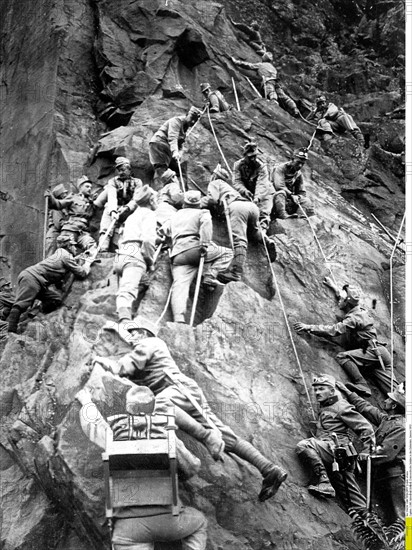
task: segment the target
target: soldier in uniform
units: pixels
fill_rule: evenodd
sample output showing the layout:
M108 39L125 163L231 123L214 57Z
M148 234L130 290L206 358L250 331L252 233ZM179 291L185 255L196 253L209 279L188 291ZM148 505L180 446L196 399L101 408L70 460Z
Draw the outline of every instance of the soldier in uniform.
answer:
M156 212L157 223L161 226L169 220L170 220L173 214L183 206L184 198L184 193L181 189L180 184L175 172L171 169L167 169L160 178L160 180L162 187L159 192L159 203Z
M6 321L15 300L15 296L11 286L11 282L4 277L0 277L0 341L6 340L8 328L8 324Z
M60 233L62 226L68 215L67 208L73 202L68 196L69 193L63 184L59 184L51 190L47 189L43 195L48 198L49 215L48 222L48 228L45 239L46 241L45 257L48 257L55 252L57 245L57 238ZM59 201L57 204L59 208L55 209L56 199Z
M170 254L173 280L171 295L171 303L174 322L185 323L185 317L190 286L197 272L201 256L205 256L203 279L203 284L210 287L215 287L221 284L216 278L217 274L228 267L233 257L232 250L215 244L212 240L212 219L209 211L201 208L201 196L199 191L187 191L184 195L184 204L182 209L177 211L162 228L163 233L172 239L172 246Z
M57 239L58 248L55 253L48 258L34 265L23 270L18 276L16 290L16 298L10 311L8 318L8 332L17 332L18 323L21 315L24 312L31 306L36 299L41 300L43 304L43 311L46 313L52 311L61 305L62 299L61 292L50 288L50 285L58 285L63 282L66 274L71 273L80 278L84 278L90 273L90 264L86 263L82 266L78 264L74 257L76 250L76 243L71 235L67 236L60 235Z
M178 116L168 119L153 136L149 143L149 155L150 161L154 169L153 187L158 190L161 185L160 178L170 165L173 158L178 163L181 159L181 150L185 141L187 131L197 122L201 114L200 110L192 106L186 115Z
M263 55L266 51L266 47L263 41L260 31L260 27L257 21L253 21L249 26L242 23L238 23L234 21L230 18L231 22L234 26L248 37L247 43L260 55Z
M114 260L114 271L119 277L119 283L116 301L116 308L119 320L131 320L133 302L138 297L139 284L146 271L152 268L157 236L156 227L156 216L154 211L157 205L157 193L147 185L141 187L134 199L137 208L125 221L119 241L119 247Z
M314 119L318 119L318 128L321 132L321 134L331 134L335 133L340 134L344 134L347 130L352 134L354 138L364 145L364 138L361 131L354 121L351 115L349 115L341 108L332 103L328 103L326 97L323 95L317 98L316 102L316 106L307 117L307 121Z
M184 375L180 370L173 359L165 342L157 337L158 330L157 325L141 317L134 319L135 326L127 324L128 332L125 338L133 347L133 351L125 355L117 362L111 361L104 358L96 358L95 361L114 374L128 377L137 384L148 386L156 396L162 391L163 398L169 398L172 403L186 412L205 428L210 430L210 422L221 432L223 438L225 451L230 452L245 460L256 467L263 476L262 488L258 498L261 502L273 497L288 474L262 455L259 451L248 442L240 438L213 413L202 391L194 380ZM193 402L197 403L198 407L194 406Z
M336 393L334 376L320 374L314 378L312 385L314 389L315 397L319 405L319 415L317 423L315 436L301 441L297 444L296 451L301 461L310 468L316 479L308 488L309 492L314 495L326 498L331 498L335 496L335 490L331 483L331 480L346 508L364 509L366 505L366 500L360 490L353 473L355 465L354 460L356 452L351 441L350 429L362 440L363 448L359 458L365 461L370 451L371 447L375 442L374 432L371 424L346 401ZM343 450L346 456L341 458L340 469L331 475L332 465L335 460L335 451L337 446Z
M344 314L343 320L333 325L308 325L298 322L293 327L299 332L307 332L320 336L333 337L344 336L344 345L349 350L339 353L335 358L352 381L347 387L363 396L367 397L371 395L370 389L359 368L365 368L373 375L375 382L385 394L391 389L391 357L383 342L377 341L377 333L373 324L373 320L365 309L360 306L361 289L346 283L341 291L328 276L323 283L333 289L338 300L338 306Z
M212 91L211 86L208 82L200 84L201 91L204 97L205 101L209 108L209 113L225 112L233 108L227 103L222 94L218 91Z
M120 508L114 508L114 525L112 537L113 550L153 550L155 541L182 541L182 550L205 550L207 541L207 521L204 515L196 509L185 506L178 500L179 514L173 515L169 505L136 505ZM82 429L90 440L104 450L106 449L106 433L112 431L114 441L142 439L146 437L146 415L152 413L150 433L153 440L163 439L167 437L165 419L170 409L171 401L155 398L150 388L133 385L125 395L125 413L111 415L105 421L93 401L90 390L84 388L77 393L76 398L82 406L79 416ZM176 455L179 471L183 473L187 480L200 470L200 461L187 449L182 441L176 438ZM93 417L93 422L87 419Z
M117 175L109 181L106 187L107 199L100 223L100 237L99 244L101 252L107 252L109 249L114 230L103 241L103 237L113 220L117 220L120 223L124 222L128 215L136 209L136 204L135 197L139 192L143 184L139 178L132 177L130 160L125 157L117 157L115 161L116 171Z
M308 158L307 149L303 148L295 152L292 160L275 166L271 173L270 178L275 189L274 203L276 219L285 219L290 217L289 211L292 215L299 211L299 204L308 216L314 215L313 205L307 197L303 177L301 170Z
M398 386L393 392L389 392L384 404L384 412L369 403L347 388L342 383L337 382L336 386L350 403L373 425L377 427L375 432L376 446L373 452L374 456L372 463L375 491L388 508L389 514L388 523L392 523L397 520L404 520L405 512L405 395L403 385Z
M217 208L225 211L228 216L228 220L233 238L234 252L234 257L228 269L218 275L218 279L225 283L233 281L239 281L243 272L245 263L248 243L248 233L250 238L257 242L262 242L262 233L259 228L259 210L256 204L250 201L244 197L229 184L230 178L230 173L219 165L215 169L212 175L207 191L207 196L201 199L201 208ZM271 252L273 261L276 259L276 248L273 241L265 235L263 235L268 247Z

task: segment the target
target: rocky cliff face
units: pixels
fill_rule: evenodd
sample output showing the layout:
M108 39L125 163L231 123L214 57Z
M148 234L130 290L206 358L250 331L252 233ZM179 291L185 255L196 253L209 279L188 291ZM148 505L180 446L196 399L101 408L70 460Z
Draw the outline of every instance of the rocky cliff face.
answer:
M348 137L326 144L315 142L305 174L317 214L311 221L328 260L327 267L305 219L289 220L271 226L278 239L278 260L273 266L289 323L336 320L335 300L321 282L330 267L338 280L354 282L363 287L366 307L370 307L381 339L390 341L388 261L393 246L371 221L370 211L396 232L404 211L402 95L402 11L394 1L227 2L76 0L30 2L2 0L5 47L2 63L3 127L2 147L3 157L1 253L4 273L13 274L40 259L43 191L49 184L74 182L85 171L96 183L96 190L111 176L114 155L124 154L132 160L134 173L149 184L152 174L147 151L148 139L167 117L184 112L191 103L201 106L199 83L208 80L235 103L230 78L235 77L242 110L213 116L213 126L230 165L238 158L245 138L256 137L268 164L286 160L295 147L307 145L314 129L261 98L257 101L246 79L237 73L229 57L259 60L230 23L228 13L236 20L258 19L285 86L299 103L303 113L316 93L323 90L352 114L371 144L365 151ZM195 328L172 324L168 313L161 333L181 369L199 382L217 414L237 432L289 471L289 478L273 501L257 503L260 480L254 469L228 455L223 465L214 463L202 445L186 437L185 441L202 460L201 474L182 485L183 500L204 511L209 519L209 549L357 549L348 518L335 502L320 502L306 493L307 477L295 457L294 444L309 434L310 408L277 295L272 296L269 266L262 250L251 245L244 282L227 285L219 301L214 295L202 294ZM123 343L98 331L107 319L114 319L115 282L110 259L104 259L85 282L77 282L61 310L23 323L21 335L12 335L2 349L0 456L2 479L2 547L6 550L81 550L106 547L100 451L91 445L80 430L75 394L89 378L94 355L117 357L126 351ZM210 173L220 158L207 118L203 118L187 141L184 172L205 189ZM293 336L308 384L313 372L327 372L346 379L333 357L341 348L318 338ZM171 279L166 254L162 256L139 311L156 320L164 306ZM403 256L395 254L395 365L398 378L403 379ZM107 394L100 407L114 407L121 387L94 368L90 384L96 387L104 386ZM228 241L224 226L217 222L216 233L221 244Z

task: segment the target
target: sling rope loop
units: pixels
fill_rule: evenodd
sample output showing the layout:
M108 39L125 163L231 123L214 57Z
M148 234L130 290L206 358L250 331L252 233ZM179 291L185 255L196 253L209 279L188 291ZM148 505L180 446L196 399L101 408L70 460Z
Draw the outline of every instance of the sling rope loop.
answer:
M166 313L170 303L172 291L173 281L172 284L169 290L168 296L163 310L161 314L155 323L157 325L159 325Z
M406 216L406 212L405 212L397 235L395 244L394 244L390 258L390 311L391 333L391 392L393 392L394 386L394 314L393 281L393 258L397 248L400 237L401 232L405 221Z

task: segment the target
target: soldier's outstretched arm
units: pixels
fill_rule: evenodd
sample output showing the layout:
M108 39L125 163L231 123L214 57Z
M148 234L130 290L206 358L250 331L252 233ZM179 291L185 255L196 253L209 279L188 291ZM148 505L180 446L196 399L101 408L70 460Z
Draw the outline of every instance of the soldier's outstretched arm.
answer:
M232 62L238 66L242 68L254 70L256 70L259 68L259 64L255 63L251 63L236 59L237 58L231 57Z
M169 122L168 131L168 141L170 149L173 155L179 154L179 149L178 142L181 126L181 122L179 118L175 117Z
M63 264L67 270L71 272L76 276L83 279L87 277L90 272L90 263L83 265L79 265L72 255L68 251L62 258Z
M363 451L368 453L375 444L375 436L373 427L370 422L357 411L353 406L346 402L346 406L340 412L340 417L343 422L359 437L363 444Z
M377 426L378 426L385 417L386 416L379 408L372 405L367 401L363 399L353 392L351 392L346 397L347 401L353 405L359 413L361 413L368 421Z
M329 336L333 337L342 335L347 332L348 328L355 329L357 325L355 320L349 317L340 322L333 325L304 325L304 331L320 336Z
M92 400L90 392L87 388L84 388L78 392L75 397L80 403L82 407L79 412L80 423L83 431L90 440L101 448L105 450L106 438L106 434L107 430L111 430L110 426L106 422L95 404Z

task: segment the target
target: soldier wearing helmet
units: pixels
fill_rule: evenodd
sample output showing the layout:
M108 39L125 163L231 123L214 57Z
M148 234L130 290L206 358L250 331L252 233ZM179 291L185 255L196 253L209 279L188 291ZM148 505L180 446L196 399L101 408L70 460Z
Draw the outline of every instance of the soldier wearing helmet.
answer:
M306 148L302 148L294 152L292 160L275 166L270 175L271 180L275 189L274 203L276 216L277 219L283 219L287 218L299 211L299 205L309 217L314 214L312 203L307 197L303 177L301 170L308 158L308 153Z
M377 333L372 319L368 313L360 304L361 290L353 284L345 284L341 290L330 278L326 277L323 283L333 289L338 300L338 307L343 311L344 315L341 321L332 325L307 325L300 322L295 323L294 327L297 332L308 332L319 336L332 337L343 337L343 345L348 351L338 353L336 359L351 380L347 387L365 397L372 395L370 389L365 379L361 373L360 368L366 368L371 373L377 386L386 394L391 388L391 357L385 343L377 341Z

